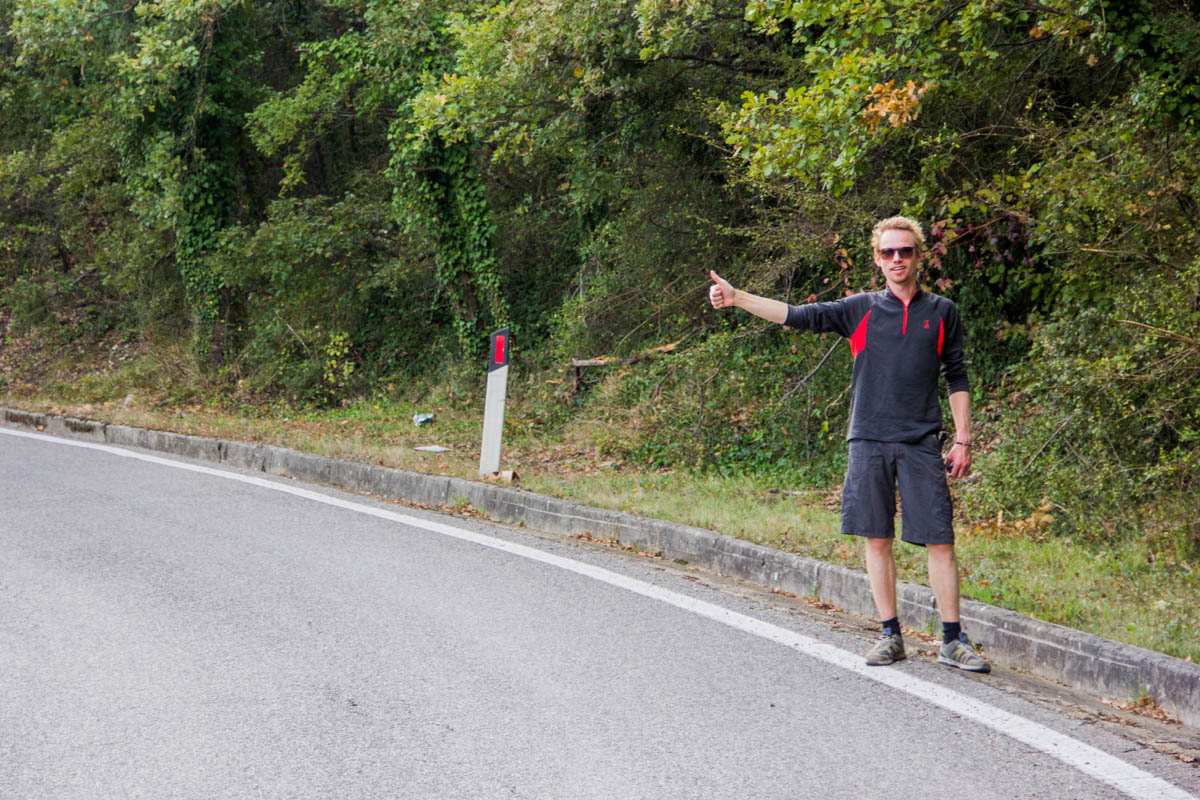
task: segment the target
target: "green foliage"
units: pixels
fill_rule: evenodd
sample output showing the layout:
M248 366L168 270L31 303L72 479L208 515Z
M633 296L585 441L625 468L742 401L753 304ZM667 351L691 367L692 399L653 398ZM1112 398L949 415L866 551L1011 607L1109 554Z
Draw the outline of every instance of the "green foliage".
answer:
M282 194L315 184L315 191L329 193L342 186L337 167L351 162L370 163L378 170L391 153L386 138L390 127L388 121L420 87L426 75L444 65L449 57L443 42L442 21L448 11L465 4L454 0L430 1L339 0L315 4L326 17L315 25L288 56L298 57L298 65L287 72L287 85L272 93L248 115L248 133L262 154L283 157Z
M61 289L57 280L51 279L36 280L23 276L13 281L7 288L4 297L4 305L10 316L10 326L18 332L49 321L58 309L58 300L61 295Z
M426 328L438 325L440 312L430 300L436 289L429 271L418 267L432 260L431 252L419 253L420 244L402 236L392 221L388 202L369 199L373 188L367 181L362 194L348 193L335 203L324 197L276 200L258 225L230 228L221 235L219 246L209 262L217 281L244 299L243 346L236 366L248 389L255 393L281 393L300 403L328 403L361 390L363 380L418 374L437 362L427 350Z
M530 254L541 263L515 265L501 256L507 286L546 295L546 313L534 314L510 304L512 316L551 334L548 352L556 359L631 351L694 326L705 266L720 266L719 254L736 238L726 232L742 211L740 198L722 190L723 159L714 146L716 130L703 119L713 93L729 94L730 77L758 82L778 58L768 48L740 36L747 31L738 2L704 2L667 5L649 2L590 3L577 0L559 0L536 5L505 3L477 13L452 16L449 30L459 48L454 68L435 77L412 102L419 137L428 142L479 142L487 149L496 181L488 192L516 209L505 217L505 234L523 242L539 237L532 225L546 225L559 233L555 246Z
M1051 506L1059 529L1102 539L1117 538L1123 530L1165 530L1180 534L1191 550L1200 548L1197 498L1200 494L1200 466L1195 445L1200 438L1200 412L1195 393L1200 381L1200 262L1195 261L1162 281L1127 287L1121 303L1083 309L1069 317L1037 328L1030 356L1013 375L1020 390L996 410L994 450L984 462L984 480L968 494L977 512L1007 511L1011 519L1027 516L1036 506ZM1179 515L1155 513L1169 507Z
M199 322L198 345L217 363L224 357L223 334L232 307L205 267L204 256L235 206L238 171L235 167L239 117L258 92L249 70L256 57L247 47L270 21L252 4L195 1L166 4L66 3L14 3L12 27L18 82L34 105L52 113L44 142L29 143L6 158L9 165L22 165L5 179L5 185L23 191L35 177L43 183L36 213L54 233L54 246L64 267L95 275L111 290L134 294L133 313L172 317L183 298Z
M599 430L616 430L616 436L599 435L598 444L605 450L643 468L671 468L683 465L702 471L713 470L726 475L761 475L810 486L822 486L839 481L845 465L845 434L848 409L849 349L838 339L791 334L762 328L716 333L676 354L657 356L599 378L579 399L583 415L601 415Z
M604 354L627 354L654 344L663 344L699 326L708 269L725 269L734 238L721 218L729 215L727 194L703 177L688 174L686 161L679 153L664 153L660 163L631 165L630 184L613 198L614 209L602 224L595 225L577 245L582 265L576 268L574 286L565 287L569 297L559 305L550 333L550 351L558 361Z
M406 230L422 233L432 241L436 252L434 270L440 289L449 302L453 315L453 327L459 346L466 355L481 354L488 330L508 324L508 304L502 292L493 243L494 231L488 198L476 164L473 150L463 142L448 144L437 139L428 145L417 140L407 140L394 156L388 173L398 186L393 202L394 215L405 222Z

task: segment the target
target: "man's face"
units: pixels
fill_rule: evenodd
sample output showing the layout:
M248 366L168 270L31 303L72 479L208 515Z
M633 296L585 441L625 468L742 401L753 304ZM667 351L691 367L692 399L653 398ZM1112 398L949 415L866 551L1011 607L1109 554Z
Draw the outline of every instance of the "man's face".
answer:
M917 282L919 259L916 254L915 238L910 231L893 229L884 231L881 235L878 248L874 254L875 262L889 284L899 286L910 286Z

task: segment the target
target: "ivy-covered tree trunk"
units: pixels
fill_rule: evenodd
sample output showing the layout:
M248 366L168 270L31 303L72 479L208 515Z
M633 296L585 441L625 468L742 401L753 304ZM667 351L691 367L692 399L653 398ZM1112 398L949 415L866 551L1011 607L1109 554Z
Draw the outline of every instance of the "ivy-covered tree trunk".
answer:
M397 191L394 204L402 223L418 222L430 233L435 249L435 270L439 289L452 309L454 331L462 353L476 356L482 349L485 336L489 329L509 324L508 304L502 293L499 266L494 249L494 226L487 196L471 144L467 142L447 144L435 139L436 143L430 146L401 150L393 159L392 172L407 192Z
M228 180L219 165L197 159L182 179L183 214L178 227L176 243L176 262L185 287L185 298L192 313L195 326L193 345L202 362L212 369L223 363L227 348L227 326L228 302L222 302L221 281L205 261L205 255L215 248L217 234L228 218L229 194Z

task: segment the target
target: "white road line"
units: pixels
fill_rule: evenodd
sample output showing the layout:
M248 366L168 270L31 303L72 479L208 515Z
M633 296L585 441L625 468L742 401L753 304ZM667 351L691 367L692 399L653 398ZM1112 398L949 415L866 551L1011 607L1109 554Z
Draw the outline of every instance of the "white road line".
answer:
M262 478L163 458L117 447L0 427L0 433L102 452L187 471L237 481L451 537L563 569L684 610L744 632L767 639L863 677L907 693L989 727L1045 753L1137 800L1200 800L1168 782L1100 750L1047 727L948 688L915 677L897 669L866 668L861 656L775 625L608 570L451 525L357 503Z

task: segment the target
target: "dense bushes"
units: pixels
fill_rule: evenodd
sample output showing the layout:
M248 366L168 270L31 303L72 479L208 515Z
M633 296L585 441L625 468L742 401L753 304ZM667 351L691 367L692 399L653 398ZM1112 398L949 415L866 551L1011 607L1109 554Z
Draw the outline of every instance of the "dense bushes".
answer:
M984 515L1008 510L1011 519L1029 515L1033 498L1052 508L1058 529L1101 540L1132 531L1151 530L1179 535L1194 549L1200 549L1200 477L1196 457L1200 425L1196 396L1200 381L1200 287L1196 260L1165 282L1126 288L1125 295L1102 305L1083 308L1036 329L1031 353L1013 373L1013 389L989 410L991 458L987 462L985 479L972 495L975 511Z

